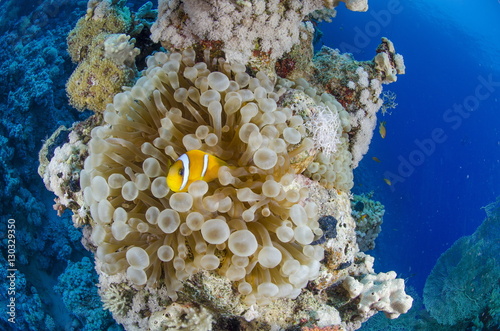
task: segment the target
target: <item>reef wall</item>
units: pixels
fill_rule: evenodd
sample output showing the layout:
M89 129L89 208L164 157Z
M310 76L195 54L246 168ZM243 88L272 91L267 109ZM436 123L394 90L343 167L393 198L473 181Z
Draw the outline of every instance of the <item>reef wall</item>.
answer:
M463 237L458 240L445 252L441 255L426 281L424 289L424 303L431 316L441 325L447 326L451 329L479 329L494 330L500 328L500 291L498 285L500 281L500 268L498 264L498 253L500 234L500 197L496 201L485 207L487 217L472 235Z
M37 173L38 152L49 135L60 126L71 127L73 122L84 120L90 112L80 113L68 105L65 88L65 84L74 68L66 51L67 47L66 38L77 19L85 13L85 7L70 4L66 1L1 1L0 6L0 39L3 46L0 50L0 71L2 75L0 91L0 215L2 222L0 229L1 242L0 273L2 278L0 300L1 309L0 330L55 330L67 327L84 328L81 322L72 311L80 301L74 300L70 309L54 288L57 284L61 290L68 284L58 284L58 277L64 274L69 261L78 262L90 255L80 243L82 235L80 230L75 228L69 214L58 217L51 207L54 195L46 190ZM88 283L76 285L84 286L88 298L93 298L94 305L78 308L79 315L86 315L87 321L98 319L101 326L109 326L115 323L108 312L102 309L95 285L89 286L92 279L98 281L91 262L87 264ZM14 243L15 249L15 258L10 257L12 250L7 248ZM64 130L61 130L59 145L64 143ZM15 297L15 309L8 306ZM54 150L48 149L48 156L52 157ZM8 268L17 270L12 273Z
M67 39L72 60L79 63L65 87L74 107L95 111L87 120L74 124L64 145L59 143L60 131L51 136L41 151L39 172L47 188L55 193L57 210L72 209L74 226L83 227L83 245L94 253L100 296L115 320L129 330L260 330L324 328L353 331L378 311L393 319L409 310L413 299L404 292L404 280L396 278L396 272L374 273L372 257L361 252L371 247L366 242L360 252L351 206L352 171L367 151L381 104L382 84L393 82L405 69L402 57L384 37L373 60L361 62L326 47L314 55L311 47L315 28L310 20L331 19L338 1L309 0L301 1L226 0L214 2L160 0L157 20L151 25L155 11L147 4L133 14L122 1L90 1L85 16L81 18ZM367 1L345 1L351 10L367 10Z

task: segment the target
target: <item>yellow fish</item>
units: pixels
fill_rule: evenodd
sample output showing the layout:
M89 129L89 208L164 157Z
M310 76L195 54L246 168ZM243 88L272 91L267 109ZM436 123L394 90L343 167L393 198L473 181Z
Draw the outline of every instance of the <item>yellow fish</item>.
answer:
M385 128L386 123L387 122L383 121L381 122L380 123L379 128L379 132L381 137L384 138L386 137L386 126Z
M389 179L385 178L383 179L386 184L390 186L392 185L391 181Z
M180 156L170 168L166 180L167 184L171 191L176 192L185 192L191 183L198 180L202 180L208 182L218 178L218 171L221 166L227 165L226 162L210 154L199 150L191 150Z

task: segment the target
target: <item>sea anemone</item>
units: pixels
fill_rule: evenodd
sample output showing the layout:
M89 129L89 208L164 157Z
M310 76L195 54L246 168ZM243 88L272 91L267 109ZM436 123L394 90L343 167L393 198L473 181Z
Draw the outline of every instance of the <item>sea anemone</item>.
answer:
M292 163L294 157L315 147L301 115L280 104L280 98L291 87L277 86L261 71L254 78L248 74L244 65L226 62L222 59L195 63L195 51L188 49L181 53L157 53L147 59L148 68L132 88L116 95L103 114L104 123L92 130L89 151L81 176L85 205L90 211L93 221L92 239L97 247L96 258L102 262L102 271L109 275L125 273L129 281L138 286L152 286L159 281L165 284L171 299L175 300L183 281L201 270L213 271L232 280L247 304L267 304L271 298L283 297L296 298L308 281L316 278L324 255L322 247L310 243L322 236L316 203L306 201L309 189L292 185L297 173ZM217 180L208 183L202 180L191 183L186 192L171 192L165 183L169 166L181 155L192 149L202 150L225 161L228 165L220 168Z

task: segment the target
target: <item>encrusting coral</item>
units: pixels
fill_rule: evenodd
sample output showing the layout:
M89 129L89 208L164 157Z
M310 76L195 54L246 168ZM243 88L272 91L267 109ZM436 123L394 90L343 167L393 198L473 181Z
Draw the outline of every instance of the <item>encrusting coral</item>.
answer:
M98 112L104 111L107 103L111 102L114 95L122 91L122 86L131 86L137 75L137 70L135 62L135 58L141 51L135 47L135 39L131 38L129 34L137 35L147 26L152 17L151 4L142 6L137 13L131 13L123 0L117 1L108 0L96 1L91 0L88 4L87 15L79 20L76 26L68 36L68 52L74 62L79 64L67 82L66 88L71 104L79 110L89 109Z

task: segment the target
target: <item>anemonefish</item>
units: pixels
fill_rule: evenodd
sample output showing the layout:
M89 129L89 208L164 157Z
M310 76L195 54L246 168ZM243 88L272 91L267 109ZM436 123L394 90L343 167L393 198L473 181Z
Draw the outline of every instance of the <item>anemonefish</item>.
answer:
M171 191L176 192L185 192L191 183L198 180L202 180L208 182L212 181L218 178L218 171L221 166L227 165L227 163L215 156L199 150L191 150L180 156L170 168L166 180L167 184Z
M386 137L386 126L385 128L386 122L384 121L382 121L379 126L379 132L381 137L384 138Z

